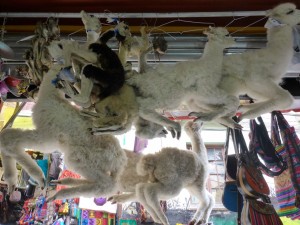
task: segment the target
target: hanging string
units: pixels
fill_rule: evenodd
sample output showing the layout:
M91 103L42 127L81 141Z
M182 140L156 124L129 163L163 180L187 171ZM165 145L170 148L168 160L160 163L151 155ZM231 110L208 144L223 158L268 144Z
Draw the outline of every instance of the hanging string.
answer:
M83 28L80 29L75 31L69 34L68 35L68 39L71 39L71 36L75 34L80 32L81 31L85 29Z
M150 34L153 30L155 30L159 28L170 24L176 22L181 22L195 24L210 25L215 26L215 23L207 22L194 21L179 19L181 18L177 18L177 19L169 21L160 25L156 27L154 27L150 30ZM183 32L187 32L189 31L185 31Z
M245 17L233 18L234 19L230 21L225 27L225 28L232 24L233 22L246 18L250 17L248 16L243 16Z
M158 29L156 30L161 31L165 34L171 37L172 39L177 40L174 36L171 35L171 33L179 33L177 32L167 32L162 29ZM158 34L162 34L160 33L149 33L150 36Z
M246 26L231 33L228 35L231 35L244 30L249 27L250 27L255 24L267 18L267 16L264 17Z

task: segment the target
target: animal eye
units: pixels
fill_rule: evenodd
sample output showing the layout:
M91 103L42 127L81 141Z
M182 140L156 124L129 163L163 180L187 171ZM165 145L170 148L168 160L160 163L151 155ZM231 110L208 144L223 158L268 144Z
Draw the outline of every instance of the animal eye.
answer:
M58 44L59 48L62 49L63 49L63 48L62 44Z
M285 14L289 15L294 13L294 10L291 10Z

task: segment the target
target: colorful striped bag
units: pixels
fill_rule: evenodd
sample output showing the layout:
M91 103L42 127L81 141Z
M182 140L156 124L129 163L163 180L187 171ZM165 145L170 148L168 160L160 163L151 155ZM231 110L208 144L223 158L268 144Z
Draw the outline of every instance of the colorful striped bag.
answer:
M273 113L281 132L281 136L285 147L286 153L286 158L288 165L289 170L292 183L295 190L295 207L299 208L300 210L300 141L295 131L294 127L290 126L286 120L283 116L280 111L278 111L273 112Z
M258 122L257 124L256 119L250 120L250 128L251 132L250 139L249 148L255 155L259 155L259 157L255 157L256 163L264 174L271 177L277 176L287 169L287 163L283 159L283 157L276 152L276 149L270 138L262 117L257 117ZM262 164L261 159L263 162Z
M281 225L283 224L279 217L278 217L274 208L271 204L256 200L257 199L247 199L248 208L248 212L249 218L251 225Z
M295 205L295 197L296 193L291 180L290 170L286 170L278 176L274 177L275 188L276 196L278 203L279 208L277 212L279 216L285 216L292 219L296 219L300 218L300 210ZM288 159L288 154L285 147L282 143L277 120L276 115L275 117L276 112L272 112L271 119L271 138L272 142L275 147L277 153L282 156L282 157L287 163Z
M243 194L244 200L243 209L241 215L241 223L244 225L283 225L279 217L270 201L267 194L263 194L266 192L257 192L257 196L249 195L248 191L244 191L244 187L240 186L239 191ZM235 149L239 156L240 160L242 160L240 152L241 153L245 155L248 150L241 130L234 129L234 142ZM251 178L255 181L258 177L261 184L265 183L264 176L256 176L260 174L256 172L257 175L252 174ZM240 178L240 171L242 163L240 161L240 165L238 169L238 173ZM255 169L259 169L253 166L250 168L253 173ZM238 179L238 184L242 184L241 180ZM250 164L250 157L248 161Z

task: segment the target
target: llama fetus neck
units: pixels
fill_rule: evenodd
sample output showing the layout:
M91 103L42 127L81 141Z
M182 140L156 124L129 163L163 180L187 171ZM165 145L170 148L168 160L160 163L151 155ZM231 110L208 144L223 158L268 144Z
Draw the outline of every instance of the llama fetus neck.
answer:
M281 78L283 74L285 74L292 60L293 54L293 36L292 27L288 25L283 25L274 27L268 29L267 34L268 43L267 44L266 51L269 52L271 61L270 61L273 65L273 71L278 73L273 73L273 77L276 74L281 75L276 78L279 79ZM279 74L278 71L282 71Z
M58 74L60 70L60 66L58 65L54 65L49 72L44 74L42 84L41 82L40 90L38 94L38 98L46 99L50 99L55 97L53 96L59 96L60 94L59 92L53 83L57 77L57 73Z
M213 41L208 41L205 46L202 57L201 58L207 57L208 58L214 58L218 56L221 57L223 57L224 48L226 48L225 46L220 43ZM222 62L220 59L220 63Z
M98 41L100 35L101 34L93 30L86 30L87 38L87 44L90 44L95 42Z
M281 25L279 26L273 27L268 29L267 34L267 41L268 39L267 47L272 49L275 51L279 51L281 56L286 52L288 52L290 56L291 54L292 56L293 38L292 27L288 25Z

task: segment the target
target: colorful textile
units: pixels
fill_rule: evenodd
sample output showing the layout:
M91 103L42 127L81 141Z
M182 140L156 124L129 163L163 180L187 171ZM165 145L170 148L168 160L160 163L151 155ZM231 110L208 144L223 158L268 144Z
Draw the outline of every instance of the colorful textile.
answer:
M274 111L272 114L272 132L274 144L277 145L276 150L279 155L281 155L288 165L288 170L285 171L280 175L274 178L275 184L276 195L279 205L278 215L285 216L292 219L300 219L300 206L297 200L300 196L300 141L295 131L294 127L291 127L280 112ZM282 139L283 144L279 143Z
M82 209L81 214L81 224L79 225L115 225L115 214L103 212L101 211L90 210L86 209Z
M66 169L65 171L64 169L59 178L59 179L68 178L75 178L79 179L81 176L78 174ZM61 190L62 189L66 188L66 186L62 185L57 185L56 190L57 191ZM62 200L55 200L55 202L56 204L60 205L62 204ZM76 199L74 200L78 202L80 200Z

